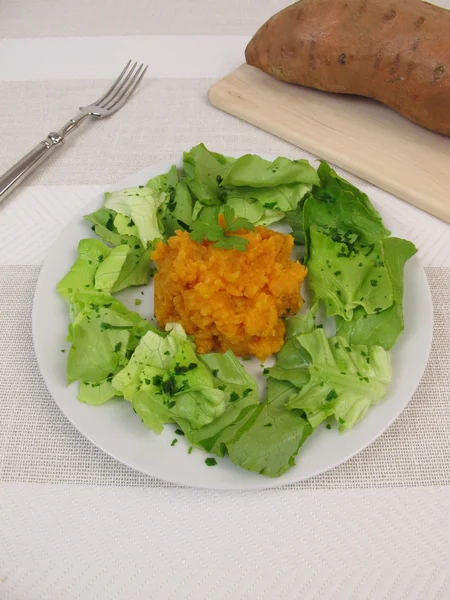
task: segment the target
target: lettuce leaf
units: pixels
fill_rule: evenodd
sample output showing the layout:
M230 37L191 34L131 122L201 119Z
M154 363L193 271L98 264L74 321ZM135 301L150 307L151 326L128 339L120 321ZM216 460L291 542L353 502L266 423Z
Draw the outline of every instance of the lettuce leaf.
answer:
M283 157L279 157L272 162L265 160L258 155L248 154L239 158L232 163L225 173L221 182L221 186L249 186L255 188L274 188L286 184L293 184L297 183L315 185L319 185L319 177L315 169L311 166L307 160L290 160Z
M98 240L90 238L80 240L78 247L78 256L75 262L69 271L57 285L57 290L60 295L68 300L75 291L95 287L95 275L102 262L110 253L110 248Z
M377 403L385 396L387 387L391 378L390 355L381 346L350 345L346 339L339 336L327 338L323 329L315 329L314 331L297 336L297 340L310 356L311 362L309 367L310 377L309 382L287 400L286 407L290 409L300 409L304 411L309 422L314 429L327 417L334 416L340 425L340 431L347 430L363 417L371 405Z
M70 312L72 321L69 327L68 341L73 342L68 354L66 370L68 384L80 379L79 400L91 404L101 404L120 393L112 384L112 378L127 362L140 340L153 326L134 311L130 311L119 301L107 293L90 290L74 292L70 299Z
M92 384L88 382L81 381L79 390L78 399L81 402L94 405L99 405L103 404L112 398L119 395L119 393L113 386L109 379L106 379L98 383Z
M195 199L206 205L217 205L221 204L219 197L219 185L230 165L236 160L210 151L203 144L199 144L183 154L183 172L184 180Z
M69 350L66 370L68 384L80 379L90 383L98 383L114 374L124 357L117 349L126 349L130 338L130 331L133 327L133 323L125 317L104 306L100 306L88 311L80 313L71 328L71 337L72 345Z
M187 438L192 445L202 448L208 452L221 456L226 453L226 445L234 436L236 430L243 425L243 420L251 407L259 405L259 396L256 382L242 366L232 351L228 350L225 354L211 353L200 357L201 361L206 364L213 374L214 384L218 389L224 389L226 407L224 413L213 421L197 429L190 427L188 423L179 419L178 423L184 431Z
M346 321L338 317L336 321L338 334L347 338L351 344L364 344L368 346L376 345L381 346L387 350L393 347L404 328L403 313L403 281L404 265L417 251L416 247L409 241L393 237L384 239L382 243L384 260L392 285L393 305L386 310L373 314L368 314L362 306L355 310L351 321Z
M101 290L109 293L115 286L124 264L130 251L130 247L127 245L120 245L111 249L107 257L100 264L95 274L95 280L94 284L96 289Z
M351 246L352 250L345 244L335 241L313 225L308 231L310 253L307 265L311 287L317 296L325 302L328 316L338 315L348 322L352 318L354 309L361 305L369 315L386 309L393 305L393 295L391 279L384 263L382 251L379 253L369 249L367 254L354 242Z
M304 333L311 333L315 328L315 320L317 309L317 304L305 314L292 317L286 321L286 331L284 345L276 357L276 362L274 366L269 369L269 377L274 379L288 381L299 388L303 387L310 379L309 368L311 357L298 340L298 336Z
M133 407L145 425L158 433L162 431L164 423L183 421L191 428L195 429L213 421L225 412L225 392L215 387L213 376L210 370L196 355L193 343L188 339L181 325L173 325L166 337L150 331L143 337L132 356L128 365L115 376L112 382L114 387L120 391L126 399L133 403Z
M231 461L242 468L271 477L278 477L295 464L295 458L300 448L312 431L312 427L305 418L303 411L285 409L286 402L296 388L290 383L269 378L267 399L263 403L249 411L244 418L244 423L235 433L234 437L226 444Z
M112 210L102 208L86 216L83 218L93 224L93 229L98 236L105 242L114 246L123 245L128 245L130 249L123 264L120 272L111 291L116 292L131 286L146 285L150 279L153 264L150 258L151 251L153 246L147 249L141 243L138 237L130 234L137 231L136 227L129 217L120 214ZM118 224L121 231L126 231L126 234L120 233L116 225Z
M152 242L163 237L160 230L158 220L158 209L167 202L167 194L163 192L159 193L147 187L139 187L137 188L129 188L119 191L107 194L104 203L104 207L129 218L136 228L139 235L140 242L145 249Z
M148 181L146 186L157 192L164 192L168 194L169 200L165 206L165 213L160 218L161 226L165 234L166 238L174 235L175 231L179 229L186 229L191 225L193 218L193 198L185 181L179 179L179 175L175 165L173 165L167 174L158 176Z

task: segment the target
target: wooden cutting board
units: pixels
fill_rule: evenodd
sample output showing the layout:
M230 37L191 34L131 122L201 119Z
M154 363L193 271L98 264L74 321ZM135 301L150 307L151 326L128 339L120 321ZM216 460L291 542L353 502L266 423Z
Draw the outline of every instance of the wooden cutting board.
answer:
M252 67L244 64L212 86L209 91L209 100L215 106L337 165L420 208L450 223L450 137L435 134L416 125L376 101L354 96L331 94L281 82Z

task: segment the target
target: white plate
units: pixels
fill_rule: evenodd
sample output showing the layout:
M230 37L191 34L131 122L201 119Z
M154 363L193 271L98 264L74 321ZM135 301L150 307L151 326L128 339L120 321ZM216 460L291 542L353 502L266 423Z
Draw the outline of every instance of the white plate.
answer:
M81 238L94 236L89 224L81 216L95 210L101 206L104 197L98 196L67 226L51 249L41 270L35 293L33 311L33 338L39 366L50 393L59 407L78 430L100 448L120 461L144 473L179 484L216 489L259 489L279 486L303 480L323 472L347 460L371 443L395 420L406 406L420 381L427 362L431 346L433 321L431 295L425 274L416 256L406 264L404 302L405 330L392 353L393 379L386 398L381 404L371 408L364 419L344 435L339 434L336 427L329 431L322 424L306 442L296 459L297 465L278 479L270 479L244 470L233 465L227 458L218 459L216 467L207 467L204 461L207 455L199 449L187 454L188 444L184 438L178 436L178 443L172 447L171 442L175 436L173 426L167 426L159 437L144 427L128 402L117 399L100 406L91 406L77 401L78 384L66 387L65 368L67 354L60 351L67 347L68 308L66 302L58 296L55 289L58 282L69 269L77 256L77 245ZM117 296L131 309L138 309L144 317L151 318L153 314L153 285L149 284L146 288L133 288L124 291ZM173 163L161 163L148 168L121 181L110 190L145 184L148 179L168 170ZM264 384L257 359L245 363L245 367L253 374L258 373L258 384ZM397 224L384 217L386 225L397 235L401 235ZM137 298L142 299L142 305L136 307L133 301ZM380 191L373 187L372 199Z

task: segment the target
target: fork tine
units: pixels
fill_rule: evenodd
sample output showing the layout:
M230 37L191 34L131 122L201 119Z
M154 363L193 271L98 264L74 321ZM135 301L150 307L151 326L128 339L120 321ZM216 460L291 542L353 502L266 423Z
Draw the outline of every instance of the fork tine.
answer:
M119 84L114 87L103 99L100 104L101 107L104 108L115 98L120 94L123 89L132 76L134 77L136 68L138 64L136 61L131 67L131 68L128 72L125 77L123 77Z
M114 112L118 110L126 103L133 93L141 81L145 74L148 68L148 64L144 67L143 63L142 63L127 86L123 91L121 95L111 104L111 100L107 103L106 110Z
M104 95L100 98L93 104L98 105L105 100L108 95L112 92L119 83L129 67L132 62L133 61L129 60L125 67L118 77Z

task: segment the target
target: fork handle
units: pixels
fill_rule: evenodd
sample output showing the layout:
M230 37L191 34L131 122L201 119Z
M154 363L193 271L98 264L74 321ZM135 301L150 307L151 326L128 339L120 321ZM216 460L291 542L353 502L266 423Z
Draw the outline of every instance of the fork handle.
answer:
M29 175L43 162L52 154L54 150L62 145L66 136L78 126L84 115L70 120L60 131L51 133L25 156L0 177L0 203Z

